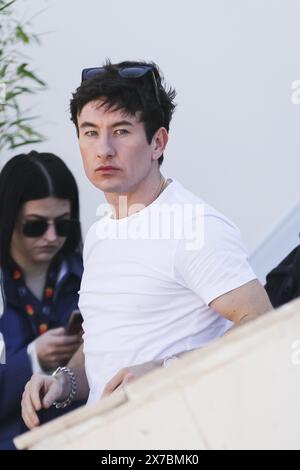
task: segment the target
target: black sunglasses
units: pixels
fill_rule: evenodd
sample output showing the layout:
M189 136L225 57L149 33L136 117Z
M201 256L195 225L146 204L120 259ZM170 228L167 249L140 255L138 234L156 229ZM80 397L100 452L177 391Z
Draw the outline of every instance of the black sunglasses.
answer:
M48 220L44 219L39 220L26 221L23 225L23 234L28 237L33 238L41 237L47 231L50 224ZM73 231L79 227L79 221L74 219L54 219L53 224L55 228L56 234L61 237L66 237Z
M151 72L151 75L155 93L155 96L158 103L161 107L161 102L159 96L158 86L154 71L151 66L144 66L140 66L124 67L120 67L116 69L121 77L129 79L134 78L139 78L145 75L146 73ZM108 72L105 67L93 67L89 68L83 69L82 74L82 82L95 76L101 74Z

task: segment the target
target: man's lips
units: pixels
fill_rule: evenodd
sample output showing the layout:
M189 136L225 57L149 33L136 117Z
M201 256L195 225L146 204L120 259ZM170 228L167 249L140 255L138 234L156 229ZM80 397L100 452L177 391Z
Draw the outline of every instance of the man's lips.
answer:
M119 168L111 166L101 166L99 167L94 171L99 172L110 172L119 170Z

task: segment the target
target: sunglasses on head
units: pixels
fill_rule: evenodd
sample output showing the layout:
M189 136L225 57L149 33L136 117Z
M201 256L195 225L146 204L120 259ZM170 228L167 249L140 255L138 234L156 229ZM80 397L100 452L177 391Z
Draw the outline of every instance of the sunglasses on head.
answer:
M51 224L47 219L41 219L39 220L30 220L26 221L23 225L23 233L26 237L35 238L40 237L46 233L50 225L54 224L55 230L57 235L61 237L66 237L73 231L77 228L79 224L78 220L70 219L54 219Z
M119 75L123 78L131 79L132 78L139 78L143 76L149 72L151 72L151 75L155 93L155 96L158 103L161 107L161 102L159 96L158 86L154 71L151 66L146 66L140 65L142 66L123 67L119 67L116 69ZM88 79L92 78L97 75L107 73L107 69L104 67L94 67L92 68L87 68L83 69L82 74L82 82Z

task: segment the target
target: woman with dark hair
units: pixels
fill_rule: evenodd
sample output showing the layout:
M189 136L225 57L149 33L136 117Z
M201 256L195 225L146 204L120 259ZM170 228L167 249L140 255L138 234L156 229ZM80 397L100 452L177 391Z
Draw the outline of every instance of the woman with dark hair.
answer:
M6 358L6 365L0 365L0 449L14 448L11 439L24 430L20 411L21 399L25 384L34 372L51 373L59 366L65 365L81 344L80 334L67 335L65 327L73 310L77 308L79 290L82 272L81 247L82 243L79 216L79 202L77 185L71 172L60 158L52 154L32 151L28 154L17 155L6 164L0 174L0 263L2 296L4 300L3 313L0 312L0 331L4 338Z

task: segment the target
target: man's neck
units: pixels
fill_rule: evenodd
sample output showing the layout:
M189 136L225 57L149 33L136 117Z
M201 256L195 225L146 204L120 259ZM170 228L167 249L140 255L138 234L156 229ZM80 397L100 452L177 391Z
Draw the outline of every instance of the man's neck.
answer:
M132 214L141 210L151 204L159 195L163 189L164 180L159 170L158 170L140 182L130 192L114 193L105 193L106 200L111 205L114 216L114 218L119 219L127 217Z

